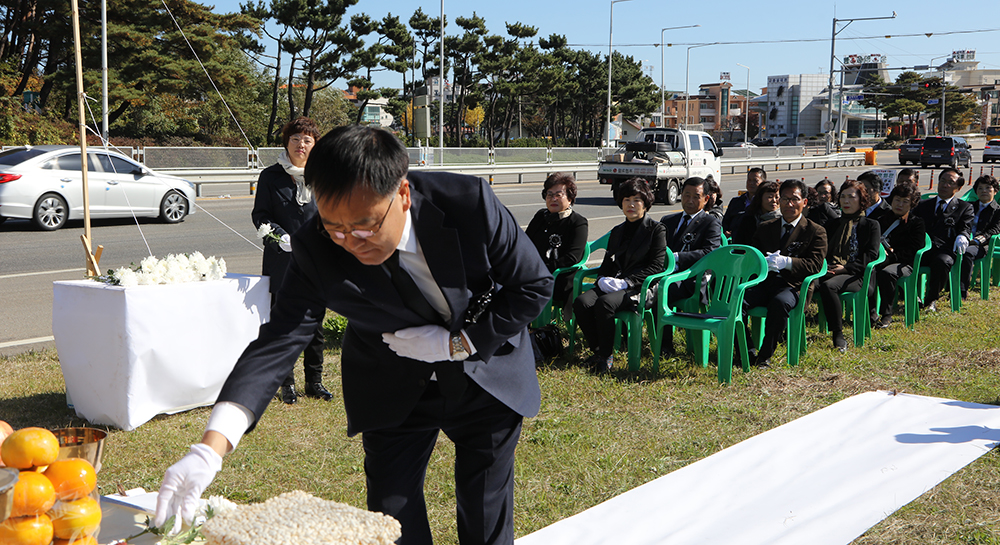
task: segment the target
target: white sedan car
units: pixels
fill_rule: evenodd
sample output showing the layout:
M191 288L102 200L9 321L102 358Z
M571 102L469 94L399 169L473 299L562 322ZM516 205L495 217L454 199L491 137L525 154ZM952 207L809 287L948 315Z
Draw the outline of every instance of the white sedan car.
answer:
M989 140L984 148L983 157L983 162L996 162L1000 157L1000 140Z
M0 224L8 218L32 219L41 230L57 230L69 219L82 219L84 214L80 147L62 146L27 146L9 149L0 153ZM155 173L148 168L120 154L99 149L88 149L88 178L90 215L94 218L143 217L158 217L168 223L181 222L186 215L194 213L195 187L191 182L177 177Z

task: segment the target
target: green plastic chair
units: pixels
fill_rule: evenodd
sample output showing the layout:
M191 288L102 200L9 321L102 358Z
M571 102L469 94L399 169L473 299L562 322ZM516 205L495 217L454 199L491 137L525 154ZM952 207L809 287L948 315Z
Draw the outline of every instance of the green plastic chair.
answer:
M596 273L598 267L590 268L581 267L574 273L573 289L570 300L575 301L578 296L585 291L593 288L593 282L584 283L584 277L589 272ZM588 243L585 251L588 257L597 250L606 249L610 233L610 231L597 239ZM571 315L565 322L569 335L569 353L573 353L575 342L576 324L575 317Z
M948 287L951 310L954 312L960 312L962 303L960 287L961 285L961 264L965 254L957 255L953 265L949 271ZM921 265L920 269L915 269L915 274L910 276L916 276L921 298L926 295L926 286L928 278L930 274L930 267ZM916 314L915 321L919 321L920 312L918 305Z
M549 302L543 309L541 314L531 323L531 327L536 328L544 326L554 322L561 317L561 309L555 308L554 298L551 298ZM580 261L573 265L554 270L552 274L554 279L563 274L570 274L584 268L590 256L591 248L589 242L585 247Z
M872 327L869 308L868 293L874 268L885 261L887 254L883 245L879 244L879 256L867 264L863 276L863 282L860 292L844 292L839 294L844 306L845 311L852 312L853 320L854 343L857 348L863 347L865 339L871 337ZM829 333L824 313L822 301L818 301L819 309L819 328L822 333Z
M658 366L661 334L666 327L676 327L688 330L688 338L694 338L693 346L696 359L703 367L707 367L709 348L709 333L715 333L718 343L718 378L721 384L730 382L732 373L732 354L735 340L740 343L743 369L749 370L749 362L746 348L746 333L742 310L744 294L747 289L762 282L766 277L768 269L764 256L754 247L743 245L729 245L717 249L704 256L689 269L661 277L656 306L655 323L656 332L651 343L654 366ZM696 294L701 294L701 284L706 281L705 274L709 270L711 274L708 305L699 312L675 312L667 303L666 294L668 285L692 278L696 279Z
M805 326L805 308L807 303L809 290L812 283L825 275L828 269L827 262L823 260L821 269L816 274L806 277L802 283L797 304L790 313L787 322L787 348L786 361L789 366L795 366L799 364L801 356L805 354L807 345ZM751 327L757 350L762 344L762 333L766 319L767 307L761 306L752 308L748 313L751 323Z
M989 290L992 277L995 272L991 270L995 267L994 261L998 255L998 246L1000 246L1000 234L991 237L986 254L974 261L972 278L969 286L974 285L977 275L980 282L980 291L982 300L989 300Z
M641 344L644 321L651 337L655 335L655 304L648 309L643 305L639 305L643 308L633 311L623 311L615 314L615 350L619 349L623 331L627 342L628 366L630 372L637 372L640 367ZM644 302L642 294L646 294L651 286L661 278L673 272L676 266L672 250L668 248L665 256L663 272L651 275L644 280L640 293L640 302ZM654 372L658 372L658 361L654 360Z
M899 287L903 287L904 305L904 322L907 328L914 329L919 313L918 297L919 275L915 272L920 270L922 257L924 253L933 247L929 235L925 234L925 245L916 252L913 265L913 273L905 277L897 279L897 292Z
M720 233L720 247L729 245L730 241L729 239L724 233Z

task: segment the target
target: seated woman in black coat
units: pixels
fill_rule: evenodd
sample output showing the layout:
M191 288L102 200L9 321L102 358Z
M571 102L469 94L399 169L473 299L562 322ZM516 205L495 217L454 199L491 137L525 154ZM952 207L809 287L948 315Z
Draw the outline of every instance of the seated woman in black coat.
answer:
M524 231L534 244L550 272L576 264L581 260L588 240L588 220L572 209L577 193L577 187L573 176L568 173L553 173L545 180L542 192L546 207L537 211ZM553 299L557 307L563 307L572 293L573 273L561 275L555 279Z
M593 354L587 363L597 371L608 372L612 365L614 326L614 314L619 311L636 309L638 304L645 304L645 294L639 294L644 280L650 275L662 272L666 253L666 238L663 224L650 217L647 212L654 200L653 195L646 182L640 178L630 178L621 184L617 197L619 205L627 220L612 229L603 261L598 271L599 277L594 288L578 296L574 303L575 318Z
M750 245L752 239L758 225L763 222L780 217L778 183L774 181L768 181L759 184L754 195L753 199L734 230L731 243L738 244Z
M833 344L841 353L847 351L847 343L843 335L843 309L839 294L843 292L856 292L862 289L864 271L869 262L878 258L881 232L877 222L863 215L870 200L866 185L856 180L847 180L840 188L838 199L842 213L841 217L831 220L827 225L828 250L827 254L828 272L818 283L817 291L822 301L827 322L831 331Z
M890 326L893 306L897 289L897 281L912 274L915 255L925 244L926 227L921 217L909 213L920 201L920 192L917 184L908 183L897 183L887 198L891 212L882 214L878 219L881 229L881 241L887 252L886 260L876 268L876 280L880 302L879 312L882 318L873 319L873 326L880 329Z

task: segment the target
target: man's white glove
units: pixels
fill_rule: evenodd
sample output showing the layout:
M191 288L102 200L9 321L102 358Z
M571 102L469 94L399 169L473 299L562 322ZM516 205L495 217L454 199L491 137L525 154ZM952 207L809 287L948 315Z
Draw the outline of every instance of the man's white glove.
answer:
M605 293L612 293L626 289L628 285L625 280L611 277L600 277L597 282L597 286Z
M402 329L395 332L382 334L383 341L399 356L426 362L451 361L450 336L449 330L437 325L427 325Z
M285 252L292 252L292 248L290 242L290 235L286 234L280 236L279 248Z
M167 530L171 533L175 533L181 529L181 520L191 523L198 509L201 495L212 481L222 465L222 457L210 447L202 443L191 445L190 452L167 470L159 491L153 525L160 528L170 516L176 515L173 528Z
M790 268L792 263L791 257L780 255L780 252L774 252L767 255L766 259L769 271L776 272L781 270Z
M969 239L964 235L957 235L954 245L954 250L957 255L961 255L965 252L969 245Z

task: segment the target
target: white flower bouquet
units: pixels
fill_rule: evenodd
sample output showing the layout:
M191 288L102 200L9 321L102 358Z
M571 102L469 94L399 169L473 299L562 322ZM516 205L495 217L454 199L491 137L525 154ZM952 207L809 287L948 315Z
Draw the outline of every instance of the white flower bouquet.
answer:
M227 272L225 259L213 257L206 258L199 251L192 254L169 254L165 259L159 259L154 256L150 256L142 260L138 267L128 266L109 270L106 275L94 277L95 280L106 284L126 287L217 280L224 278Z
M258 229L257 234L258 238L260 238L265 242L269 241L277 243L281 243L281 238L275 233L273 227L268 223L263 223Z

